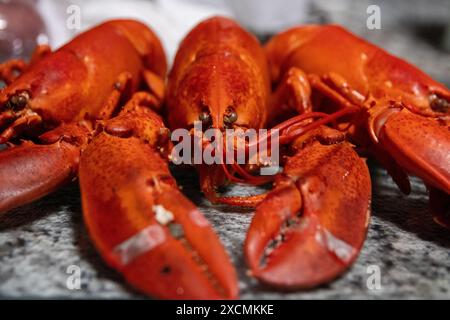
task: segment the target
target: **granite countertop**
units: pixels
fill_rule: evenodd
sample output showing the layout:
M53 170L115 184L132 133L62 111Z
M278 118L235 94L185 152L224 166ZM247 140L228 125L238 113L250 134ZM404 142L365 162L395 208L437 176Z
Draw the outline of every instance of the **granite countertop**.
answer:
M372 217L367 239L357 261L349 271L337 280L322 287L307 291L290 293L280 293L260 285L247 276L241 249L245 234L252 217L251 211L221 206L214 206L204 199L198 189L196 174L189 172L176 172L176 176L185 193L203 211L214 226L237 268L240 281L241 299L348 299L417 298L450 299L450 233L434 223L428 211L426 190L418 179L412 179L413 192L408 196L402 195L382 168L371 164L373 187ZM144 298L126 284L119 275L105 265L91 243L82 219L80 197L77 183L73 183L39 201L12 211L0 217L0 298ZM79 266L81 271L81 290L69 290L66 285L68 279L67 268L71 265ZM366 285L373 265L379 267L381 278L381 288L372 290ZM230 192L240 194L256 191L235 185Z

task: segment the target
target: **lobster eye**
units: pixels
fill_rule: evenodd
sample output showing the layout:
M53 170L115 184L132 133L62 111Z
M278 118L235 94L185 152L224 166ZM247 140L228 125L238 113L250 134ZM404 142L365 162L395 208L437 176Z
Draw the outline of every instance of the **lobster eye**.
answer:
M209 125L211 121L211 116L208 111L203 111L199 116L199 120L201 121L203 125Z
M433 111L445 113L449 111L450 107L450 102L448 101L444 98L439 97L438 95L433 93L429 96L430 106L433 110Z
M225 113L223 121L226 126L230 126L235 122L237 121L238 117L237 113L236 113L232 107L230 107L226 110L228 111Z
M7 106L14 110L19 110L24 108L27 104L30 98L28 93L26 92L21 92L23 93L16 94L10 98L8 102L7 101Z

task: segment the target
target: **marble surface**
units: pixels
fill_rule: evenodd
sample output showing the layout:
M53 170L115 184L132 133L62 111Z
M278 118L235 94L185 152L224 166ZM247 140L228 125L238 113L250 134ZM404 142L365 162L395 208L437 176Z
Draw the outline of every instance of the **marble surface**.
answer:
M408 196L402 195L384 170L375 165L371 165L374 194L372 207L373 213L367 240L357 261L349 271L336 281L313 290L290 293L280 293L260 285L247 276L241 249L246 231L252 216L252 212L221 206L213 206L206 201L198 190L195 173L187 172L175 172L185 193L205 212L224 244L237 268L240 281L241 299L388 299L392 298L409 299L423 298L440 299L450 299L450 233L434 223L428 213L426 190L418 179L413 179L413 192ZM8 213L0 217L0 298L144 298L125 284L121 277L105 265L91 244L82 220L79 191L76 182L39 201ZM69 290L66 284L69 276L66 270L71 264L81 268L81 290ZM381 289L370 290L367 285L370 267L379 266L381 277ZM242 194L255 191L235 185L231 193Z

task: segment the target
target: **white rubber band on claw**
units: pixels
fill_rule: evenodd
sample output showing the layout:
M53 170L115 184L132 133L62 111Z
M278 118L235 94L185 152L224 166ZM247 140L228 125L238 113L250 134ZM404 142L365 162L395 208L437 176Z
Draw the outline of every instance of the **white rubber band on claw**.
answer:
M116 246L113 250L114 256L115 254L122 265L127 265L138 256L147 252L158 246L166 240L165 230L159 225L150 225L137 233L120 244Z

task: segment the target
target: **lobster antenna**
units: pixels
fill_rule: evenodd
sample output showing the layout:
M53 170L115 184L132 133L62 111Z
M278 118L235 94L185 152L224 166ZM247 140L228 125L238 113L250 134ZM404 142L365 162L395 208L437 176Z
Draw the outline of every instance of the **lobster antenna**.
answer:
M360 110L358 107L352 107L347 107L343 109L332 114L326 116L321 119L309 124L304 126L300 126L297 130L288 130L292 132L290 132L280 135L280 144L287 144L309 131L313 130L323 125L333 122L339 118L346 115L354 113ZM290 128L286 129L287 130Z
M332 114L328 114L321 112L312 112L294 117L276 126L265 136L251 143L245 144L246 152L248 152L250 147L261 143L268 140L276 129L282 132L279 139L280 144L287 144L309 131L313 130L321 126L335 121L339 118L346 115L359 111L359 107L347 107ZM232 168L242 177L239 178L232 174L225 163L225 153L224 156L224 162L222 166L226 176L231 181L239 183L248 183L254 185L260 185L271 181L274 177L259 177L250 174L237 163L233 161ZM305 125L304 122L307 120L314 119L319 117L319 120L313 122Z

